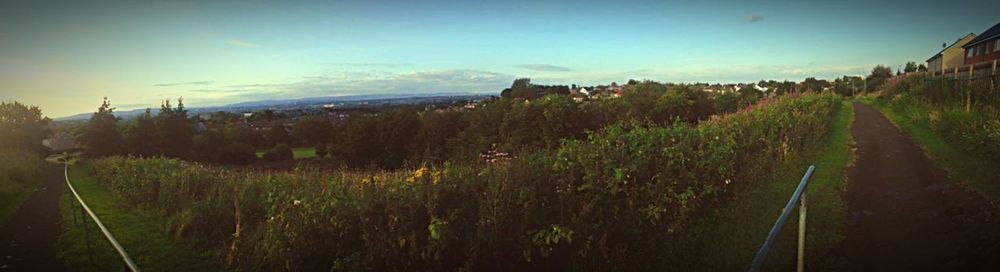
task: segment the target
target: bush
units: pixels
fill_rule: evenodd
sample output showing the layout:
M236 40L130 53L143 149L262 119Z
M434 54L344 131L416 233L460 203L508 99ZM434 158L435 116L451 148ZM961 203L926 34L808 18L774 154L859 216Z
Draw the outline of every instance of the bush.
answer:
M263 158L267 161L282 161L294 159L294 155L292 149L288 145L284 144L278 144L264 154Z
M329 153L327 149L327 144L323 143L322 143L315 145L314 150L315 148L315 153L318 158L321 158L326 157Z
M220 149L216 155L214 160L222 163L239 164L251 164L257 159L255 149L249 145L241 143L232 143Z

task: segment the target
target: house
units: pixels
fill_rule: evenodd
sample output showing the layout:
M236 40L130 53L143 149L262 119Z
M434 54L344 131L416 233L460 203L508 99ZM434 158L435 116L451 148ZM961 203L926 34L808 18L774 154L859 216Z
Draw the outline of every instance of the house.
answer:
M974 39L963 46L965 52L964 65L977 65L985 63L992 63L1000 58L1000 23L998 23L993 26L979 35Z
M67 133L61 132L57 132L48 139L43 140L43 146L50 148L54 152L58 153L63 152L74 150L78 148L73 137Z
M928 70L932 74L936 74L964 65L965 58L963 57L965 53L963 46L967 44L971 41L976 38L976 34L971 33L957 40L953 43L945 47L939 52L926 61Z

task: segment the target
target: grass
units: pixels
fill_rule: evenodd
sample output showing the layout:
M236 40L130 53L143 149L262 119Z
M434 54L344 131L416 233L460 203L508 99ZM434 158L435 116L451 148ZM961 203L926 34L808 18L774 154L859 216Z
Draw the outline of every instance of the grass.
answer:
M70 166L69 177L74 187L81 196L142 270L147 271L221 271L223 267L212 254L198 251L181 239L167 233L165 226L165 218L154 213L148 213L130 206L122 199L114 195L106 188L90 179L88 172L90 167L83 161ZM63 230L58 243L58 255L63 261L66 267L79 271L102 271L123 270L124 264L108 241L104 240L103 236L95 223L86 217L81 217L80 205L67 189L61 200L60 209L63 220L62 226ZM89 233L89 249L84 223Z
M785 163L773 175L776 182L766 183L754 188L747 188L734 200L695 223L688 231L688 236L677 243L676 251L668 253L678 270L723 271L736 271L749 269L754 257L809 165L814 163L817 167L810 181L807 191L808 206L806 252L806 268L810 270L836 270L842 267L831 255L834 249L844 238L847 218L846 204L841 196L846 187L844 172L853 159L849 129L853 119L853 107L845 100L834 117L831 126L831 131L824 145L815 150L802 154L803 159ZM763 270L791 270L795 268L798 213L796 209L787 222L769 254Z
M293 154L293 159L303 159L316 157L316 151L314 147L302 147L298 148L292 148ZM266 150L262 151L258 151L256 154L258 158L262 158L266 152Z
M43 163L40 159L15 153L4 152L0 154L0 225L4 224L18 209L21 205L35 190L41 182L42 177L41 170Z
M948 171L950 179L984 196L996 209L1000 209L1000 179L1000 165L967 153L956 146L949 143L931 129L929 124L916 116L927 116L931 109L925 106L914 105L906 103L897 103L892 106L876 102L872 99L865 99L864 103L874 106L920 145L936 164Z

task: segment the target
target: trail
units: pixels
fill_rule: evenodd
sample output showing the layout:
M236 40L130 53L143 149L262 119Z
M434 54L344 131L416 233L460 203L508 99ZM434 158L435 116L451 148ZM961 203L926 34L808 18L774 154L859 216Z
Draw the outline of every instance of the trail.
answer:
M923 150L872 106L854 102L855 122L851 130L857 149L857 160L848 172L849 182L846 196L850 220L844 245L849 268L854 271L996 271L1000 265L1000 227L987 202L979 195L963 188L950 181L946 172L937 166L926 155Z
M0 271L61 271L65 270L56 256L56 244L60 231L61 216L59 209L59 201L64 186L63 166L56 164L49 164L47 174L44 180L32 195L28 197L9 222L0 228Z

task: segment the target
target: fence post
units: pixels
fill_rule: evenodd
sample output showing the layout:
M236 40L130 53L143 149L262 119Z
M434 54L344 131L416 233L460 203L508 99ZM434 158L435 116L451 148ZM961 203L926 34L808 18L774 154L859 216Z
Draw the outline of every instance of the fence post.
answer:
M967 113L971 112L971 98L972 86L974 71L974 66L976 65L970 65L969 68L969 86L970 88L966 88L966 111Z
M797 270L799 272L804 272L804 261L806 230L807 204L806 198L807 192L803 190L800 200L798 238Z

